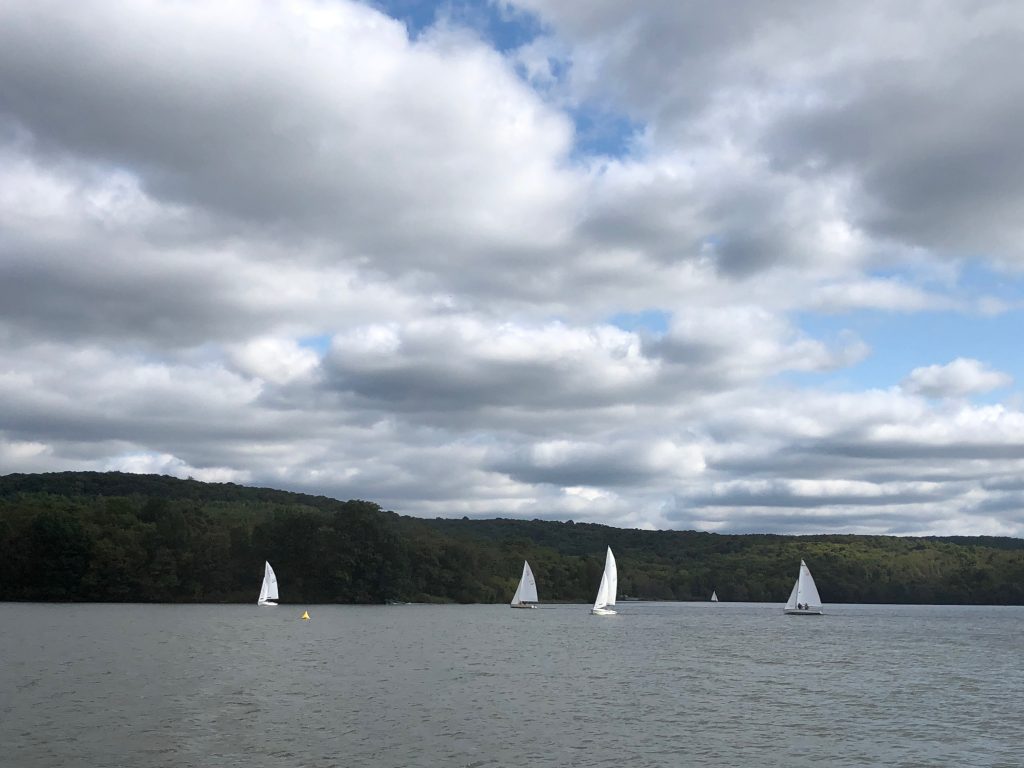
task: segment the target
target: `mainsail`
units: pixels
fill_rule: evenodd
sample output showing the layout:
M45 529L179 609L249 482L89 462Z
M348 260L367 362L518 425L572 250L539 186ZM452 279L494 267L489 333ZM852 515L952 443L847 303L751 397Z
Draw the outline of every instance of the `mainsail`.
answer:
M510 605L518 605L538 602L538 595L534 576L528 562L524 561L524 564L522 576Z
M608 578L607 606L613 606L616 604L617 590L617 564L609 546L607 551L605 569Z
M609 546L607 552L605 565L597 596L594 605L594 609L601 609L615 605L617 592L617 568L615 559Z
M269 562L265 562L265 573L258 601L258 605L276 605L274 601L278 600L278 584L276 575Z

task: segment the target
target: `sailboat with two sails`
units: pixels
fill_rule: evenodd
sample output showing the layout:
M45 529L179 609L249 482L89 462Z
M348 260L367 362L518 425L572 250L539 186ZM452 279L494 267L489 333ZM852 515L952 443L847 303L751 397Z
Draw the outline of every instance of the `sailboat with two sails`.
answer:
M819 615L823 614L822 602L810 571L805 562L801 559L799 575L784 610L786 615Z
M616 611L609 607L616 605L617 587L617 565L611 549L608 546L605 564L597 595L591 614L600 616L611 615L616 615Z
M278 584L276 575L269 562L265 562L265 572L257 605L263 607L276 607L278 598Z
M515 593L509 607L516 608L531 609L535 608L538 601L538 595L534 576L528 562L524 560L524 565L521 578Z

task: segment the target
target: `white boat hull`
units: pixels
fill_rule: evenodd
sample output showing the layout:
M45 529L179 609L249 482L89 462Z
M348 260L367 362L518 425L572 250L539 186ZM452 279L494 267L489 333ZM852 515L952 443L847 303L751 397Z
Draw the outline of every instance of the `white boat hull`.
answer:
M591 613L593 615L602 616L613 615L617 615L615 611L611 609L605 608L592 608Z
M521 603L519 604L510 604L510 608L525 609L535 609L537 606L533 604Z
M784 611L786 615L823 615L823 609L792 609L786 608Z
M272 602L267 601L258 603L259 608L260 607L277 607L278 605L277 603L273 602Z

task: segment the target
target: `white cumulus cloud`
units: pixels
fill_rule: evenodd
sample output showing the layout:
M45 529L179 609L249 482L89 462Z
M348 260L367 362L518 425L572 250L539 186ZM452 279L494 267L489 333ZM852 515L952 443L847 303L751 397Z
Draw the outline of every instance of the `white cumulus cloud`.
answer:
M901 385L905 390L931 397L960 397L988 392L992 390L1008 386L1012 383L1012 378L1007 374L993 369L978 360L967 358L958 358L945 365L933 365L913 369Z

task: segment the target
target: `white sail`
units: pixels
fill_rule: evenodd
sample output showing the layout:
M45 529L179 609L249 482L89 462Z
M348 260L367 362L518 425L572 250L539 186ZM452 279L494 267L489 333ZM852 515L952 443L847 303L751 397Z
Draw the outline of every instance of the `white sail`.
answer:
M602 575L598 591L593 608L596 609L602 609L608 605L607 595L608 597L608 578L606 570Z
M803 603L811 608L821 608L822 602L812 576L809 569L802 559L798 583L797 603Z
M799 577L794 585L789 598L786 605L786 610L792 610L796 608L798 591L799 583Z
M610 547L607 550L605 565L596 599L594 605L594 609L603 609L609 606L615 605L617 593L617 568L615 560Z
M510 605L517 605L538 602L538 595L534 576L528 562L524 561L524 566L521 578Z
M798 577L785 607L786 611L800 610L804 611L821 612L822 602L810 571L805 562L801 560L800 569Z
M278 587L277 578L275 573L269 562L265 562L265 573L258 601L258 605L276 605L273 601L278 600Z
M716 591L713 590L713 592L710 599L711 602L718 602L719 600Z
M609 546L607 551L605 567L605 573L607 574L608 580L607 605L612 606L616 605L617 589L617 564Z

